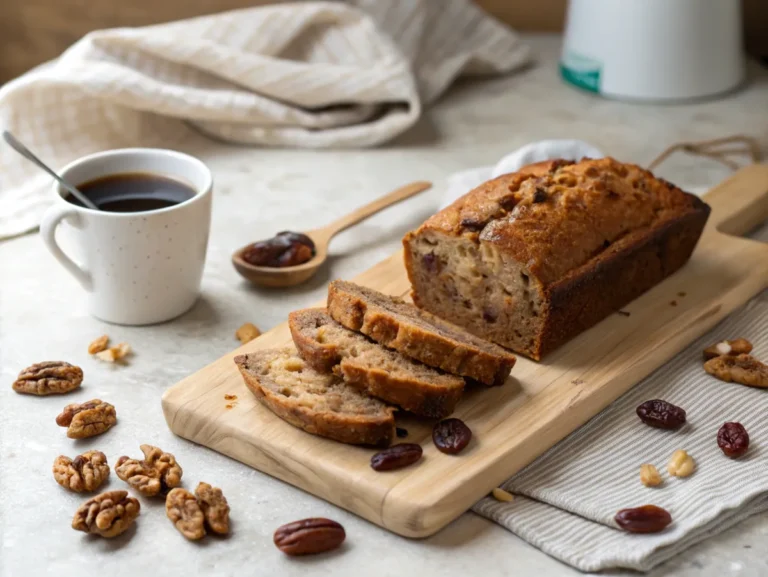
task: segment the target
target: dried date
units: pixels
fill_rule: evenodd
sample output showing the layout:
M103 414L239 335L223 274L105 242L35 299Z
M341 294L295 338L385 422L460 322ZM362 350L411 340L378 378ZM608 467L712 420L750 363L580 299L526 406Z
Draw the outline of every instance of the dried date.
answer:
M719 430L717 434L717 443L719 447L725 455L731 458L738 458L744 455L748 450L750 440L747 432L743 425L737 422L726 422Z
M283 525L275 531L273 539L274 543L283 553L292 556L317 554L338 548L344 542L346 535L343 526L336 522L325 518L310 518Z
M371 459L371 467L377 471L385 471L399 469L417 462L421 457L423 452L420 445L412 443L403 443L394 445L382 451L375 454Z
M316 254L315 245L311 238L304 234L287 231L282 231L272 238L251 244L243 251L242 258L248 263L256 266L275 267L287 267L302 264L310 260Z
M647 401L637 407L636 412L639 418L646 424L652 427L669 430L679 429L686 421L686 410L662 400L657 399Z
M462 451L469 443L472 437L472 433L465 423L459 419L455 418L449 418L439 422L433 427L432 438L435 445L441 452L448 454L456 454Z
M618 526L628 532L633 533L655 533L660 532L666 528L672 521L671 515L663 508L653 505L645 505L640 507L634 508L623 509L617 512L614 519Z

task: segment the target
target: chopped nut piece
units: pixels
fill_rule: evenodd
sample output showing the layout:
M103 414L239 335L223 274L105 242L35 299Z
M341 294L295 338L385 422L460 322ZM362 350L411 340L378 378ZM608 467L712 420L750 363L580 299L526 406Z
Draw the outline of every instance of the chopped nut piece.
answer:
M667 469L670 475L677 477L688 477L695 471L695 463L692 457L685 450L676 450L673 454L667 466Z
M117 423L115 406L98 399L94 399L85 403L67 405L56 418L56 422L59 426L68 427L67 434L68 438L79 439L95 436L105 432Z
M130 346L126 343L121 343L113 347L103 350L95 355L98 358L103 361L113 363L117 361L120 361L132 352Z
M752 351L752 344L747 340L743 338L739 338L731 341L727 340L717 343L706 348L703 353L705 361L723 355L736 355L747 354Z
M650 487L658 486L662 483L662 479L656 467L651 464L642 464L640 468L640 479L643 485Z
M224 535L229 533L229 515L230 509L221 489L213 487L206 483L200 482L195 490L195 494L198 504L203 512L205 523L205 528L214 533Z
M729 355L724 355L713 358L704 363L704 368L706 372L725 382L734 382L745 385L762 388L768 388L768 366L748 354L740 354L735 356Z
M130 527L140 512L140 504L137 499L128 496L127 491L118 490L104 493L94 497L83 504L76 512L72 524L73 529L107 538L112 538L122 533Z
M261 331L253 323L247 322L238 329L235 334L236 338L239 339L242 344L246 344L261 335Z
M492 496L497 500L501 502L512 502L514 499L514 495L500 488L494 488L492 492Z
M110 472L106 457L102 451L89 451L78 456L73 460L63 455L56 458L53 467L53 472L56 482L62 486L75 492L94 491L98 489L108 477Z
M183 472L182 468L178 465L173 454L163 452L160 448L143 443L140 447L144 455L144 460L131 459L126 456L120 457L115 466L115 470L118 477L133 487L144 496L154 496L160 493L164 493L171 489L180 485Z
M190 540L198 540L205 536L204 519L204 515L194 495L185 489L181 488L175 488L168 493L166 500L166 511L167 517L171 520L178 531L186 538Z
M88 347L88 354L94 355L103 351L107 349L109 341L109 335L102 335L96 339L91 342Z
M80 387L83 379L83 372L81 368L62 361L48 361L35 364L21 371L13 385L13 390L18 393L42 396L46 395L67 393Z

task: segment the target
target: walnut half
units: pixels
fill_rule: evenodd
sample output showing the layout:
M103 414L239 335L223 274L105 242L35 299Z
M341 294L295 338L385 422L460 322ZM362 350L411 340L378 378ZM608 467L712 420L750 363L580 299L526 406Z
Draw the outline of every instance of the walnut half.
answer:
M125 456L119 458L115 466L115 470L118 477L129 484L144 496L154 496L160 493L164 493L171 489L180 485L183 471L176 461L173 455L151 445L143 444L140 447L145 456L143 460L132 459Z
M80 387L83 379L83 372L81 368L62 361L48 361L31 365L21 372L12 386L14 391L23 394L29 394L41 396L53 394L62 394L70 392Z
M190 540L198 540L206 535L204 524L205 520L203 512L194 495L185 489L181 488L175 488L168 493L166 500L166 511L167 517L171 520L178 531L186 538Z
M706 372L726 382L734 382L749 386L764 388L768 388L768 366L748 354L742 354L734 356L726 355L716 357L709 360L703 365Z
M73 529L107 538L112 538L126 531L135 520L140 512L140 504L137 499L128 496L127 491L119 490L100 494L85 502L76 512L72 522Z
M75 439L88 438L105 432L117 423L115 407L109 403L104 402L99 399L94 399L85 403L67 405L56 418L56 423L60 426L68 428L67 437Z
M229 530L229 515L230 509L226 499L223 495L221 489L214 487L207 483L200 482L195 490L195 494L198 504L203 512L205 523L205 528L214 533L222 535L228 534Z
M98 489L108 477L110 472L105 453L98 451L89 451L78 456L73 460L63 455L56 458L53 467L53 472L56 482L62 486L75 492L94 491Z

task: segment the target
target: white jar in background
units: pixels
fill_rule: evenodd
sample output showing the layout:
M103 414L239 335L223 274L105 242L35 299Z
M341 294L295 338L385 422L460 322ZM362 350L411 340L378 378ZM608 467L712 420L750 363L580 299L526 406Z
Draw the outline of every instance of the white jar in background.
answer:
M743 44L741 3L736 0L570 0L560 66L561 75L569 83L606 96L624 99L651 100L682 100L711 96L733 89L743 81L745 73L745 60Z

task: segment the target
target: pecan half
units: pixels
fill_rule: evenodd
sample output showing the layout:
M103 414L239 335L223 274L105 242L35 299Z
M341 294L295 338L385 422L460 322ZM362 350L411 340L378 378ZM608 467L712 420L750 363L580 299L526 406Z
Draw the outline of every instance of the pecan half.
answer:
M768 388L768 366L748 354L740 354L735 356L725 355L713 358L704 363L704 368L706 372L726 382L734 382L749 386L764 388Z
M68 428L67 433L68 438L78 439L91 437L104 433L117 423L115 406L96 398L85 403L67 405L56 418L56 423L60 426Z
M135 520L140 512L140 504L137 499L128 496L127 491L119 490L100 494L85 502L76 512L72 522L73 529L107 538L112 538L126 531Z
M180 485L183 471L172 454L164 452L160 448L143 443L140 447L145 456L143 460L132 459L125 456L120 457L115 466L117 477L129 484L144 496L154 496L160 493L164 493L171 489Z
M185 489L181 488L174 488L168 494L166 500L166 511L167 517L171 520L178 531L186 538L190 540L198 540L205 536L204 519L204 515L194 495Z
M274 533L273 540L276 546L284 553L291 556L306 555L321 553L337 548L342 544L346 537L344 527L337 522L323 518L310 518L289 523L278 528Z
M81 386L83 378L83 372L81 368L62 361L49 361L35 364L21 371L13 385L13 390L22 394L29 394L41 396L53 394L63 394L74 390Z
M723 355L734 355L747 354L751 352L753 347L749 341L743 338L739 338L734 340L725 340L707 347L703 352L704 359L705 361Z
M53 467L53 474L56 481L59 485L75 492L94 491L98 489L108 477L110 472L105 453L98 451L89 451L78 456L73 460L63 455L56 458Z
M229 533L229 516L230 508L220 488L212 487L209 483L200 482L195 491L195 496L204 516L205 528L214 533L224 535Z

